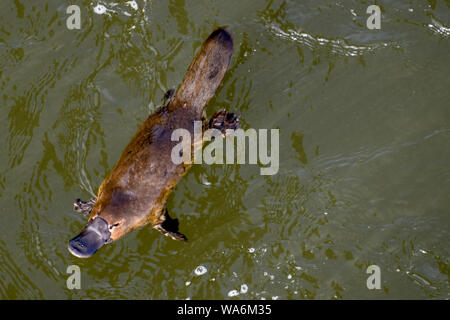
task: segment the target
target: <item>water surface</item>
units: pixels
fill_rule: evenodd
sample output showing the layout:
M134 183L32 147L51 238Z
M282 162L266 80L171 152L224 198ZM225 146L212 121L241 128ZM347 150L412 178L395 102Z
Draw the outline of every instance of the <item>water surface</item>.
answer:
M4 150L0 154L0 297L4 299L105 299L128 298L161 299L228 299L230 290L243 291L232 299L449 299L450 181L450 105L449 101L450 1L377 1L382 10L381 30L366 29L368 1L233 1L136 1L137 8L126 2L94 1L5 1L0 3L0 138ZM113 244L103 247L92 259L80 260L68 253L67 242L85 225L87 218L71 210L74 198L90 199L138 127L160 104L165 91L179 85L192 58L205 38L218 26L227 26L234 38L235 50L228 73L207 110L209 116L221 107L240 114L245 128L280 128L280 169L276 176L261 176L257 165L196 165L171 193L167 207L191 242L178 243L145 226ZM81 30L66 29L66 8L72 3L81 7ZM66 288L67 266L75 264L81 268L81 291ZM367 266L375 264L381 268L381 290L367 290ZM99 3L107 9L103 15L93 11ZM194 271L200 265L208 271L198 276Z

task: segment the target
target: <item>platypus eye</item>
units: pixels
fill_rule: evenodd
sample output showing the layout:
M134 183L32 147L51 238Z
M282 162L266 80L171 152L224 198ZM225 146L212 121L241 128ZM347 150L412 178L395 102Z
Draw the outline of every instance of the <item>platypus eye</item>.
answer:
M120 223L117 223L112 225L108 228L110 229L114 229L113 228L118 226Z

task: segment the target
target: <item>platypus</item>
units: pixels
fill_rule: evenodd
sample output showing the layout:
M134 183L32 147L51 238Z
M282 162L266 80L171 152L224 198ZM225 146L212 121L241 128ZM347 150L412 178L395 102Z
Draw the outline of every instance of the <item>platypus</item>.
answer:
M224 76L230 62L233 50L232 36L224 28L218 28L207 38L193 60L178 91L168 91L165 96L168 101L147 118L125 148L118 161L99 188L96 198L87 201L75 200L74 207L76 211L90 213L88 223L78 236L69 241L68 249L74 255L81 258L90 257L102 246L118 239L139 227L148 224L165 235L177 240L186 241L186 237L178 231L178 220L170 218L165 207L166 200L175 186L192 165L192 161L188 163L174 164L171 158L171 152L176 143L171 138L173 130L181 128L188 130L193 137L194 129L194 121L202 121L204 130L211 128L220 129L225 135L226 129L235 129L239 127L239 117L224 110L217 111L208 122L205 110L208 102L214 95ZM190 142L193 149L202 146L195 146Z

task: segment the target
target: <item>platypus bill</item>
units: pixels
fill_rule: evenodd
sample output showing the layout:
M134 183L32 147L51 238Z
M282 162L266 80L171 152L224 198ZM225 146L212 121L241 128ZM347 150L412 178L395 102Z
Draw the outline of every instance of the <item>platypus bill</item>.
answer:
M191 164L174 164L171 158L171 150L178 142L170 141L173 130L180 128L188 129L193 137L195 121L203 121L203 130L213 127L225 133L225 129L234 129L239 127L239 119L233 114L222 110L216 113L210 120L206 122L205 112L206 106L220 84L228 67L233 49L232 38L226 30L219 28L208 37L193 60L181 85L175 94L169 91L164 97L170 100L148 117L126 147L117 163L99 188L97 197L86 202L77 199L74 204L75 211L90 213L88 224L81 232L69 242L68 249L74 255L81 258L91 257L102 245L116 240L138 227L148 224L165 235L177 240L185 241L186 237L178 231L178 220L170 218L164 206L169 194L181 178L190 168Z

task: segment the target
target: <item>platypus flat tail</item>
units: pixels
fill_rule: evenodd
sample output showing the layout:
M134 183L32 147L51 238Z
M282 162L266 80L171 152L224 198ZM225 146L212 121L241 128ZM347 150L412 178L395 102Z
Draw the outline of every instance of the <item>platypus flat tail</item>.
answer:
M170 108L188 107L197 109L198 114L202 114L207 103L214 95L216 90L222 81L230 62L233 50L233 43L231 35L224 29L218 27L207 39L204 43L191 64L181 85L176 93L174 98L168 107Z

